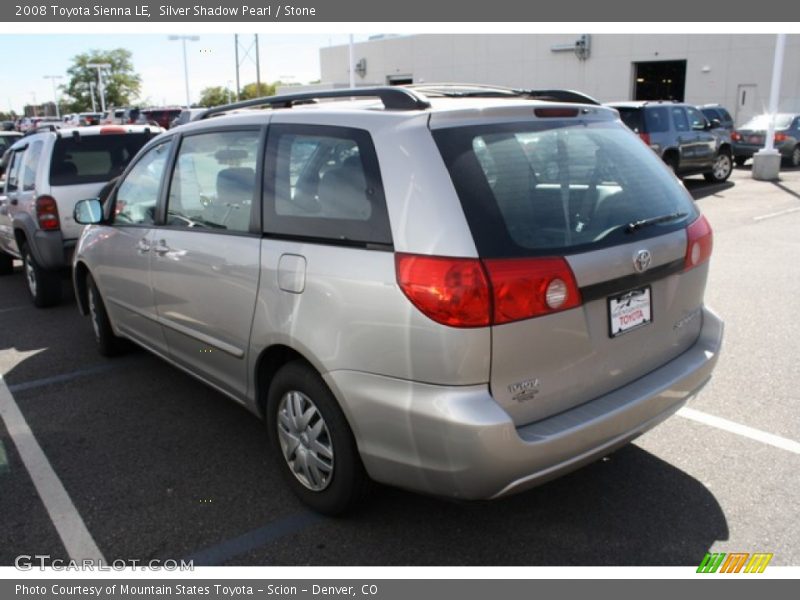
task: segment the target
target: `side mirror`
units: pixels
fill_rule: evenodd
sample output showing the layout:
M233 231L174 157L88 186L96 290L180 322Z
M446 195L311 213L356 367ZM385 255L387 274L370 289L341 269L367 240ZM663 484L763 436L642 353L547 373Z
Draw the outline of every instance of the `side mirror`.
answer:
M73 215L76 222L83 225L97 224L103 221L103 208L98 198L91 198L93 199L82 200L77 203L74 208Z
M710 128L713 129L720 128L722 125L720 120L715 118L712 118L710 122Z

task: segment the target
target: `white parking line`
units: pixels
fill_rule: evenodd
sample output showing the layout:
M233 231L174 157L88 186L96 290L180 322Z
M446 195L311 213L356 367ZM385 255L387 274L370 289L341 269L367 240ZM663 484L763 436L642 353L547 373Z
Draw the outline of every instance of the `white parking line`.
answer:
M800 211L800 207L794 207L796 208L791 208L776 212L754 217L753 220L758 222L763 220L785 215L788 214Z
M37 441L1 375L0 377L0 417L4 422L9 434L60 537L70 558L74 560L93 559L105 563L103 556L85 525L75 506Z
M800 443L783 437L772 434L722 418L689 408L683 407L676 413L685 418L701 423L767 444L796 454L800 454Z

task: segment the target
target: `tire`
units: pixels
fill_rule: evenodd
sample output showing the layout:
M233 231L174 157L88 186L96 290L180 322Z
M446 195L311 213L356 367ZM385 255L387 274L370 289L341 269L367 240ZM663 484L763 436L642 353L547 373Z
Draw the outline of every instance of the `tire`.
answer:
M13 257L0 251L0 276L9 275L13 274Z
M285 364L275 375L270 385L267 400L267 424L271 446L280 468L290 488L304 503L319 513L334 516L350 511L363 501L369 487L369 480L361 460L353 434L332 393L317 372L301 360ZM305 422L296 419L301 414Z
M730 153L723 152L718 154L715 160L711 171L703 174L707 182L721 183L727 180L731 175L733 167L733 164Z
M35 306L42 308L54 306L60 303L62 296L62 277L60 271L47 270L38 265L27 244L23 244L21 251L23 266L23 270L28 288Z
M667 154L663 159L665 163L672 171L676 176L679 176L677 170L678 172L678 160L676 156L672 154Z
M794 147L791 155L787 161L790 166L795 168L800 167L800 144Z
M115 335L111 326L105 306L100 293L91 275L87 275L87 303L90 317L94 331L98 352L102 355L108 357L116 356L124 352L128 346L127 341Z
M748 159L748 157L744 156L735 156L734 159L735 164L737 167L741 167L745 165L745 164Z

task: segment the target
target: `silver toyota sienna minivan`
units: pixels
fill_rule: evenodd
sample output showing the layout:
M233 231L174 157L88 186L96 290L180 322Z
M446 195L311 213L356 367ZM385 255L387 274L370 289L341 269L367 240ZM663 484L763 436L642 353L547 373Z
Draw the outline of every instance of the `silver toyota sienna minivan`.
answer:
M422 88L376 88L297 94L252 100L209 110L203 118L152 139L131 163L104 205L90 199L76 205L75 219L86 225L74 255L74 282L81 312L90 315L100 352L112 356L130 339L264 417L276 457L293 491L312 508L328 514L341 513L360 501L370 480L450 498L489 499L524 490L607 454L673 414L708 381L720 351L723 324L703 303L713 231L679 181L647 146L620 122L615 111L600 106L533 100L521 93L450 86Z

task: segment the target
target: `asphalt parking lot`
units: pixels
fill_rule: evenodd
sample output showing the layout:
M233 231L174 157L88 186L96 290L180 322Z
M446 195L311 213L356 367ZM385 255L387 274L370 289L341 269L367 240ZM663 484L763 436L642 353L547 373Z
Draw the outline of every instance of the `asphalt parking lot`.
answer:
M727 321L724 349L712 382L678 415L604 460L526 493L491 503L455 503L382 487L359 513L339 520L310 514L289 492L268 452L264 426L242 408L142 350L109 361L96 354L90 323L79 316L72 296L58 308L37 311L28 300L21 271L0 280L0 371L24 422L14 421L15 440L26 439L27 424L64 492L55 505L80 516L88 538L74 531L66 546L37 490L5 422L0 420L0 492L0 565L12 565L19 554L48 554L53 558L86 558L76 554L97 550L107 560L195 559L195 564L264 565L698 565L706 552L774 552L773 565L800 565L800 477L800 381L798 301L800 294L800 170L784 172L778 183L753 182L749 168L737 169L726 184L710 185L695 177L685 182L715 229L715 246L706 300Z

